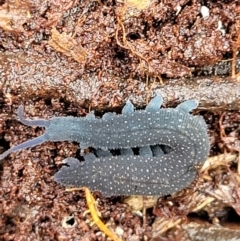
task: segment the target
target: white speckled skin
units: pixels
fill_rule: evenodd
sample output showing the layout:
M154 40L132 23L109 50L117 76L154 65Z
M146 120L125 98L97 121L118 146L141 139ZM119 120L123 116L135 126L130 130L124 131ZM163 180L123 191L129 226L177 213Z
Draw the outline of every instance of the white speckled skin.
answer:
M139 150L140 156L134 156L132 152L128 149L124 149L125 155L115 156L104 155L97 158L91 154L86 155L83 163L74 158L68 158L63 161L69 165L62 167L55 176L55 180L60 183L69 186L86 186L92 190L101 191L103 195L107 196L120 195L162 195L171 193L178 191L187 186L193 181L196 175L196 165L204 161L208 156L210 145L208 138L206 125L202 117L190 115L188 112L197 107L195 101L186 101L181 104L175 109L165 109L159 110L150 103L147 107L145 111L137 111L133 113L131 107L126 107L127 111L123 111L124 115L114 116L108 116L108 120L111 120L117 128L106 126L98 126L99 130L97 134L102 137L101 144L94 142L93 146L96 145L104 147L107 143L109 148L120 148L141 147ZM152 147L152 152L153 156L149 155L149 145L155 145L157 144L163 144L171 147L172 151L168 154L162 155L161 150L158 146Z
M172 152L163 156L135 156L131 155L96 157L81 163L73 158L65 160L70 166L63 166L55 176L55 180L60 183L71 186L86 186L93 190L101 191L105 196L135 194L148 195L167 194L181 189L189 184L194 178L196 174L195 166L203 161L207 158L210 146L207 131L206 125L202 117L198 116L193 116L187 112L197 107L198 103L194 100L190 100L182 103L177 108L159 109L162 102L161 96L156 96L144 110L134 112L134 108L129 101L123 109L123 114L119 115L108 113L101 119L95 118L93 114L89 115L85 118L67 117L55 117L49 120L26 120L23 116L23 107L19 106L18 115L21 122L28 125L36 125L43 126L47 129L42 136L13 147L0 155L0 161L10 153L40 144L46 141L74 141L79 142L82 148L90 146L95 148L110 149L127 149L135 147L140 147L140 152L149 153L148 148L151 145L166 145L172 147Z

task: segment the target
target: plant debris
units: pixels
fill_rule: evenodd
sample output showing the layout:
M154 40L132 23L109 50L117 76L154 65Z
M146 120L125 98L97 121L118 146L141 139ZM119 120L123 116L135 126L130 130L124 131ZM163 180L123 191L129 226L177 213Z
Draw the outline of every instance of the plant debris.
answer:
M83 47L78 43L70 36L65 33L61 34L55 29L52 29L52 40L51 38L48 42L49 45L55 49L55 50L65 54L66 55L71 57L75 60L80 63L84 63L86 59L87 55L87 54Z
M0 1L0 150L3 151L14 145L43 134L43 129L24 126L17 121L15 111L20 104L24 104L27 116L48 119L54 116L84 116L91 110L95 110L98 116L109 110L119 111L128 98L138 107L145 105L155 92L160 91L166 101L163 106L174 106L187 99L196 98L200 103L200 107L194 114L201 114L207 121L212 148L210 154L212 158L199 168L199 177L192 186L170 197L161 197L153 209L149 208L143 216L132 212L131 208L119 197L105 198L99 192L94 193L102 219L122 235L123 240L191 240L192 233L198 233L199 240L225 235L223 239L239 238L239 232L233 228L239 228L239 177L240 173L239 160L239 129L240 117L239 113L240 87L239 83L240 63L239 57L240 15L240 6L238 1L224 1L176 0L170 1L136 0L50 1ZM80 158L78 146L74 143L49 143L12 154L0 168L0 239L5 241L12 240L62 240L103 241L107 240L95 225L91 225L92 220L89 214L83 215L87 209L84 193L66 193L64 188L57 185L52 178L62 164L62 160L70 156Z

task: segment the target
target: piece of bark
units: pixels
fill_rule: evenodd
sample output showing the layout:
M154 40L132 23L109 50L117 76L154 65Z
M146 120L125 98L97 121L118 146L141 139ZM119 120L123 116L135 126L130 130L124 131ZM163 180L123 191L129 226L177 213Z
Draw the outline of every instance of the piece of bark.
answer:
M73 61L69 62L65 57L58 58L54 55L46 56L37 53L33 55L27 52L9 53L0 53L0 60L2 64L0 68L1 77L0 82L1 94L3 98L10 95L14 97L15 103L18 104L39 98L49 99L54 98L61 98L77 106L90 107L100 110L107 108L113 108L121 106L129 99L138 107L143 106L156 92L160 91L164 99L164 104L168 106L174 106L185 100L195 98L200 102L200 109L221 110L235 110L239 109L240 103L240 83L229 78L218 78L220 77L205 78L179 79L163 81L163 84L148 84L140 80L134 79L123 79L119 77L109 75L107 76L96 75L96 73L83 73L83 69L79 68L79 64Z
M158 230L158 219L159 221L159 226L161 226L162 222L161 218L157 218L154 223L152 231L153 235L151 241L171 240L190 241L223 241L221 240L228 241L236 241L240 240L240 232L237 227L234 227L234 225L230 226L231 227L226 226L207 224L202 222L198 223L194 222L188 222L190 223L180 225L177 232L171 236L171 238L166 237L162 234L161 230ZM168 225L174 225L175 224L169 222L169 223Z
M221 226L222 225L205 225L207 224L202 225L200 224L191 222L191 223L182 226L184 231L185 231L187 238L184 240L189 241L216 241L220 240L231 241L235 241L240 240L240 231L237 229L230 228Z

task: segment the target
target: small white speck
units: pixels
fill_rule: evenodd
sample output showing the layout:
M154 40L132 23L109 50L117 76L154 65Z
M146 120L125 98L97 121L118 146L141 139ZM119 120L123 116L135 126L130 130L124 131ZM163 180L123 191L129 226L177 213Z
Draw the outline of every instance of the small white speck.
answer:
M179 4L177 7L176 16L179 14L182 8Z
M209 8L205 6L201 6L200 12L201 12L203 18L208 18L210 16L210 12Z

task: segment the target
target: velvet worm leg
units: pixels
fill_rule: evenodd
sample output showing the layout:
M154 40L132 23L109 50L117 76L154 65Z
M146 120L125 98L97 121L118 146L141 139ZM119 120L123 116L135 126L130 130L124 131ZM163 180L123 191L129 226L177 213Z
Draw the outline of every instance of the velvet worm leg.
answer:
M159 146L161 145L155 145L151 147L152 152L153 156L154 156L157 157L155 156L159 157L164 156L164 153L161 147Z
M132 104L130 100L128 100L122 110L122 114L123 114L127 115L133 113L135 108L133 104ZM120 149L120 151L121 155L125 155L132 156L134 155L133 150L130 148L122 148L124 149Z
M152 157L153 155L152 151L150 146L143 146L145 147L140 147L139 150L139 156L145 156Z
M193 99L192 100L188 100L181 103L176 107L176 109L181 110L187 113L190 112L198 107L199 103L197 100Z
M132 101L128 100L122 110L122 114L126 114L133 113L134 112L134 108L135 108L131 102Z
M151 100L150 101L146 107L145 110L149 112L155 112L160 109L161 106L163 102L162 96L161 95L157 95Z
M100 148L96 149L96 155L99 157L105 157L112 156L111 152L108 150L104 150ZM96 156L95 158L97 158Z
M145 109L145 111L149 112L153 112L153 113L159 110L163 102L162 96L160 95L156 95L148 104ZM150 146L143 146L145 147L140 147L139 150L139 155L142 156L147 156L152 157L153 155L152 151Z
M121 156L122 154L123 156L126 155L130 156L134 156L134 153L132 149L130 148L122 148L124 149L120 149Z

